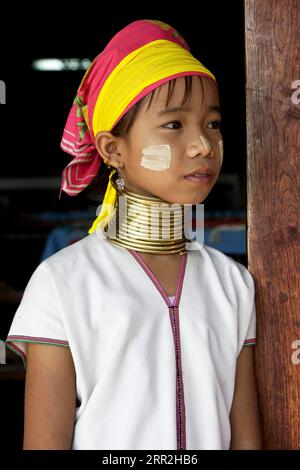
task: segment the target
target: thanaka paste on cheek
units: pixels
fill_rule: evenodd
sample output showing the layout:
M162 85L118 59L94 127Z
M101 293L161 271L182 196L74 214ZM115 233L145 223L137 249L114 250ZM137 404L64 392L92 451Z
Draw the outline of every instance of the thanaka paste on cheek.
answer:
M170 145L164 144L162 145L153 145L143 148L143 153L140 164L144 167L151 170L158 171L164 171L170 167L171 157L171 150Z
M219 144L220 156L220 164L222 164L223 158L223 140L221 140L217 143Z
M202 144L206 150L211 150L211 146L210 143L206 137L202 135L200 135L200 139L202 143Z

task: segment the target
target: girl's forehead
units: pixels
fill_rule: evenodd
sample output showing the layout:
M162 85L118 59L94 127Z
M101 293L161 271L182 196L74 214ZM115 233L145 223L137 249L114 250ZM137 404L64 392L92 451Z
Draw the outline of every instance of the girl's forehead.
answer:
M206 77L201 77L201 82L199 76L192 76L191 90L186 100L184 100L186 90L185 85L184 76L177 79L173 85L172 94L168 102L168 106L166 108L166 103L169 91L169 82L164 83L159 87L155 89L152 97L150 106L144 106L146 112L150 112L153 114L159 114L166 111L166 109L171 109L190 108L194 103L195 107L200 104L205 105L205 103L209 106L215 106L219 104L219 99L216 86ZM145 105L149 103L151 94L146 96Z

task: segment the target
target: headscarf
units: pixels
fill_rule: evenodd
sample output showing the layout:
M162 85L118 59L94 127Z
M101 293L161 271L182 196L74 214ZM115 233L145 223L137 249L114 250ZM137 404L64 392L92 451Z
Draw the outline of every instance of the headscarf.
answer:
M211 79L217 85L214 75L193 56L186 41L174 28L163 22L149 19L134 21L115 34L104 49L91 63L82 79L66 122L60 146L66 152L72 156L72 160L63 171L60 193L63 191L72 196L77 195L89 185L98 173L102 162L102 158L95 147L95 137L99 131L111 131L127 111L136 103L153 90L166 82L175 78L190 75L200 75ZM103 226L111 219L116 196L116 192L111 183L111 178L116 171L112 169L109 179L101 210L88 233L93 232L98 225Z

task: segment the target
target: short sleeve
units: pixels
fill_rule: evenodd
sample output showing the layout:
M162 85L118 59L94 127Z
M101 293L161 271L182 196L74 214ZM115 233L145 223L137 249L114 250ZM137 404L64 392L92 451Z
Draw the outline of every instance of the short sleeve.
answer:
M249 325L247 332L243 347L244 346L255 345L256 343L256 310L255 303L253 300L252 309Z
M63 322L61 305L59 303L58 292L51 272L46 259L34 271L26 287L21 301L12 321L5 343L7 348L9 348L21 357L26 369L26 347L27 343L38 343L54 345L59 345L69 347Z
M243 334L242 343L243 347L245 346L256 345L256 317L255 294L255 290L254 281L252 276L250 272L245 268L244 273L246 283L248 287L248 292L242 314L243 314Z

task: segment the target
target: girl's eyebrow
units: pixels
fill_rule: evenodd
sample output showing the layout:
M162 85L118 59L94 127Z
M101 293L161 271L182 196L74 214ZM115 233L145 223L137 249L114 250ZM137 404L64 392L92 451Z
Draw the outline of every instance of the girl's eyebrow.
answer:
M174 107L172 108L168 108L163 110L158 113L158 116L162 116L161 115L174 113L180 111L189 112L192 110L189 108L182 108ZM211 105L213 106L208 106L208 110L211 111L215 111L220 113L221 115L221 110L219 105Z

